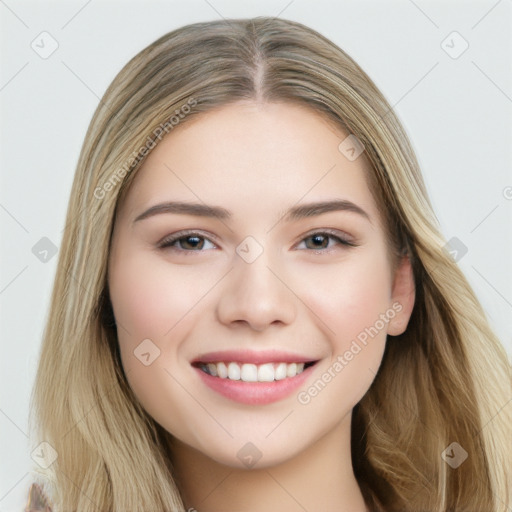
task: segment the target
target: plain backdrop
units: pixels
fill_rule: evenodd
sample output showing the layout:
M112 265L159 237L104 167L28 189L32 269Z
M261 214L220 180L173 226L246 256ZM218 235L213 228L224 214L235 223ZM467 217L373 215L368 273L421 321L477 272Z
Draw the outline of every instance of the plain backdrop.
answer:
M497 334L512 354L512 136L512 4L509 0L469 1L335 1L280 0L253 2L218 0L170 1L87 1L35 2L0 0L2 54L0 84L1 126L1 168L0 223L2 231L2 260L0 268L1 345L0 390L0 512L23 510L33 465L27 427L29 401L57 260L50 250L42 260L37 248L60 246L70 188L81 145L91 116L107 86L130 58L163 34L191 22L263 15L276 16L305 23L331 39L354 58L382 90L406 128L420 161L431 199L446 239L457 238L468 250L458 262L479 297Z

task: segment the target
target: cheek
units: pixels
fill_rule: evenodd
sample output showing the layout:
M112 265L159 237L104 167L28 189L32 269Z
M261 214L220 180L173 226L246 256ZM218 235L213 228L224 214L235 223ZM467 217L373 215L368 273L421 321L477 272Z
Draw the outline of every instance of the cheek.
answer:
M116 319L125 329L119 335L128 334L132 338L140 340L148 338L164 339L196 306L215 281L210 272L204 272L204 279L198 280L198 271L186 266L173 267L163 260L143 254L126 257L112 264L109 283L112 302Z
M373 255L370 251L352 256L338 265L326 265L310 266L306 272L302 272L300 281L301 293L305 303L312 309L325 324L325 329L338 337L354 336L362 329L374 324L389 307L391 294L391 283L389 267L385 255L376 250Z
M197 287L192 285L191 278L185 267L178 268L172 271L169 266L145 254L128 255L113 261L109 273L109 289L117 325L118 340L124 372L131 388L146 411L161 424L165 424L169 404L173 403L173 430L186 422L182 415L190 406L190 397L179 384L183 378L179 375L180 348L195 321L196 306L208 288L209 282Z
M143 253L130 254L127 250L123 257L114 259L109 270L109 290L117 326L118 339L123 366L128 378L138 386L137 381L149 384L156 367L167 365L168 361L176 359L176 347L166 342L175 326L181 326L179 320L185 316L188 304L193 300L191 289L183 286L176 276L166 274L159 264ZM146 368L145 363L150 363Z
M391 282L388 264L383 252L380 257L367 251L359 257L351 258L341 264L337 270L320 265L316 268L310 268L307 277L303 279L299 295L315 314L311 317L316 319L318 328L323 331L325 338L329 340L330 357L323 364L322 371L331 373L325 377L336 384L330 389L343 391L345 399L353 406L360 400L371 384L380 365L385 347L387 331L387 322L383 320L390 309ZM316 283L313 288L310 283Z

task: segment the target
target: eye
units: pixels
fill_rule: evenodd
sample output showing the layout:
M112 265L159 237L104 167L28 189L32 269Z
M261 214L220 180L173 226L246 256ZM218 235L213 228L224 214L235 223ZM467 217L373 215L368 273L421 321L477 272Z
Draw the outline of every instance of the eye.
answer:
M165 249L170 248L177 251L186 252L201 252L207 249L211 249L216 247L210 240L201 234L196 232L181 232L167 237L158 243L158 247L161 249Z
M304 242L307 249L317 250L323 251L330 248L334 245L340 245L353 247L357 244L355 244L346 238L336 235L332 233L323 231L319 231L309 235L301 241L301 245ZM332 240L335 243L331 243ZM301 248L299 243L299 248Z

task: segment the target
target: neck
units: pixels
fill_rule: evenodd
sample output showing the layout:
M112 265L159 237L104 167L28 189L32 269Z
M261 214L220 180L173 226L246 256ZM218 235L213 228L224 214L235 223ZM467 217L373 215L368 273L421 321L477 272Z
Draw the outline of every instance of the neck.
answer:
M260 468L256 466L249 470L230 467L220 464L198 451L173 438L172 445L173 466L178 477L178 485L187 510L202 512L223 512L230 510L249 512L258 512L272 510L283 512L299 512L320 510L327 511L363 512L367 510L359 487L353 473L350 446L350 414L339 425L296 456L277 465Z

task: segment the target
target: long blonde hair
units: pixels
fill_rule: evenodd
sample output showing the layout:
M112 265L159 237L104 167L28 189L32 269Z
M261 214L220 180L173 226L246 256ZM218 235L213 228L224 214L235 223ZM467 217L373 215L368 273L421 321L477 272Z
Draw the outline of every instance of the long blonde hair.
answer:
M33 394L32 408L36 442L45 441L54 448L58 457L47 470L48 488L58 511L184 511L168 451L169 435L146 413L130 389L122 369L107 284L107 266L111 234L117 208L147 153L168 133L205 111L243 99L267 102L295 102L321 113L362 142L373 169L367 179L387 226L390 244L396 254L407 254L412 260L416 286L416 302L406 333L388 339L382 365L370 389L353 411L352 448L354 470L369 506L391 510L423 511L506 510L510 502L510 407L504 407L511 395L511 372L506 353L491 330L483 312L465 277L445 249L410 143L393 110L365 72L331 41L304 25L280 19L262 17L191 24L168 33L140 52L121 70L103 96L88 129L74 179L51 302ZM455 441L469 454L457 469L448 466L441 453Z

